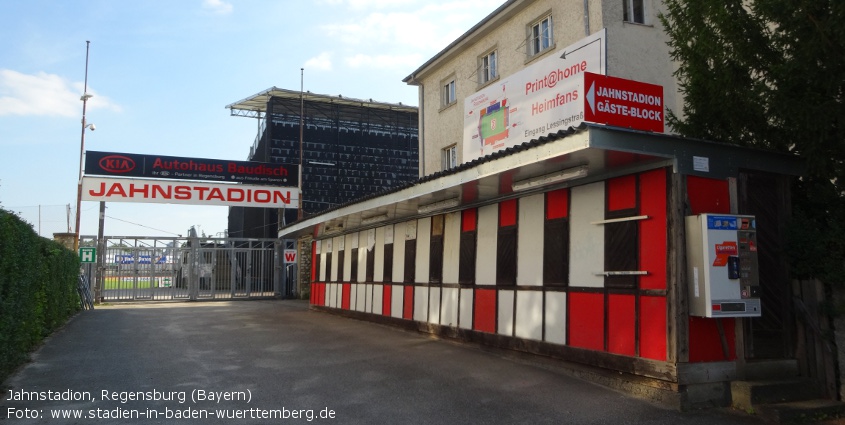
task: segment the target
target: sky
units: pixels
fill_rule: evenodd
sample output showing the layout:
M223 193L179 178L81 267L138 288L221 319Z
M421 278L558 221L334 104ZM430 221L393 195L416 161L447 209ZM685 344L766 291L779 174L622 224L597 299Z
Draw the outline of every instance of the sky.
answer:
M273 87L305 91L418 106L417 88L403 83L403 79L502 4L502 0L487 3L443 0L139 0L0 0L0 208L17 213L43 237L74 230L82 132L82 114L86 61L86 41L90 41L88 61L88 93L94 96L87 101L86 120L97 128L84 134L85 150L245 161L258 131L256 119L232 116L226 106ZM103 233L108 236L185 236L190 226L209 236L222 236L227 227L228 207L108 202ZM82 201L80 234L98 234L98 202Z

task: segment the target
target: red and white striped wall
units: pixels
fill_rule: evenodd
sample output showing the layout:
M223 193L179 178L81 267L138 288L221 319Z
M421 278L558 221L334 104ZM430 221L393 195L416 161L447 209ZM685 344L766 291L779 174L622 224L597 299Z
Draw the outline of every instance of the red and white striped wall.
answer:
M667 361L667 209L669 169L658 169L579 186L521 197L461 211L422 218L314 241L311 301L314 305L503 336L620 355L662 361ZM729 212L727 182L689 177L688 190L693 212ZM724 361L714 320L690 319L690 361Z

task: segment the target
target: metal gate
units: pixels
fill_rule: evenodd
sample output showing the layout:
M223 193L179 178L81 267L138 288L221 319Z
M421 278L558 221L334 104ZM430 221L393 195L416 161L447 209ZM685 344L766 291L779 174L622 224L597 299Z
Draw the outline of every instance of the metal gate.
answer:
M279 297L285 295L281 283L280 251L281 243L274 239L263 239L142 237L105 237L99 245L97 270L92 270L95 298L106 302L121 301L140 301L249 299Z

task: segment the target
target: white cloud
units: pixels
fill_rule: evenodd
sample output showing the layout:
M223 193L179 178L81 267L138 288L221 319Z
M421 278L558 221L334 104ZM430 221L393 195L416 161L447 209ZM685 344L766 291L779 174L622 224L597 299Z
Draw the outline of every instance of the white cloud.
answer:
M41 72L31 75L7 69L0 69L0 116L8 115L31 116L63 116L68 117L81 116L81 106L80 97L85 89L82 83L70 83L58 75ZM94 96L87 102L87 108L92 109L96 108L120 111L120 106L113 103L107 98L99 96L89 87L88 92Z
M233 4L225 2L221 0L203 0L202 7L207 10L213 13L221 15L225 15L230 14L233 10Z
M330 53L326 52L322 52L317 56L309 59L305 62L304 67L306 70L310 70L314 69L322 71L332 71L332 62Z

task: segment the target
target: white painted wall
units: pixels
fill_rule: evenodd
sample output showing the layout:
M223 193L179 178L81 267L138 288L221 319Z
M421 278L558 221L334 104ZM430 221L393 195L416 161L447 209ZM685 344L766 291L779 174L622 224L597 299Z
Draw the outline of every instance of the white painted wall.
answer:
M528 286L543 286L544 229L545 217L545 197L543 193L521 198L519 201L518 216L517 269L517 285Z
M604 276L596 274L604 271L604 226L591 223L604 220L605 202L605 182L598 182L586 185L574 187L570 190L571 198L570 223L570 276L569 285L575 287L593 287L600 288L604 286Z
M459 269L460 247L461 225L461 212L453 212L445 215L444 230L444 245L443 274L442 283L459 283Z

